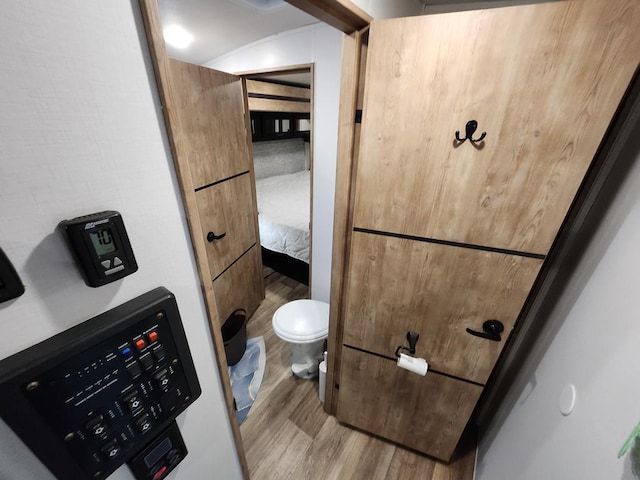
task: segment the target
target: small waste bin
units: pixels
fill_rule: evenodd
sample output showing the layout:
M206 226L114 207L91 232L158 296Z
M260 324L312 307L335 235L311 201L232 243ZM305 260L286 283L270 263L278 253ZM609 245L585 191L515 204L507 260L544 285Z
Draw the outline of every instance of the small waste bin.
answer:
M225 353L228 365L232 366L238 363L241 359L245 351L247 342L246 322L247 320L246 311L242 309L238 309L231 314L221 327Z

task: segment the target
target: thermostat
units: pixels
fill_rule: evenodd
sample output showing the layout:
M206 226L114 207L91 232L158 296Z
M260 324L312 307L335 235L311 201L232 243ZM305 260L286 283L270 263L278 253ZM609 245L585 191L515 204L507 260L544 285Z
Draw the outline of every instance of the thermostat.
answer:
M59 226L65 234L69 245L88 286L98 287L122 278L135 272L138 268L128 236L121 215L115 211L104 211L60 222Z

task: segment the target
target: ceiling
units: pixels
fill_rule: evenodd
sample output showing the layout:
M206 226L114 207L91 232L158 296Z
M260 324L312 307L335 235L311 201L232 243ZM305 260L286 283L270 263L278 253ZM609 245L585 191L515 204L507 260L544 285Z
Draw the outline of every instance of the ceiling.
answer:
M293 29L316 23L317 19L281 0L158 0L158 4L163 28L173 25L180 25L195 37L193 43L185 49L179 49L167 44L167 51L169 56L191 63L202 64L257 40ZM474 5L495 6L518 3L528 3L541 0L403 0L403 4L414 4L413 10L417 13L438 13L446 11L475 8ZM386 2L394 2L398 0L351 0L362 6L385 5L386 10L394 11Z
M185 49L180 50L167 44L167 52L169 56L191 63L202 64L206 62L254 41L289 30L318 22L317 19L286 3L273 0L252 0L267 7L263 9L250 5L251 0L158 0L159 7L163 28L175 24L180 25L192 34L194 38L193 43Z

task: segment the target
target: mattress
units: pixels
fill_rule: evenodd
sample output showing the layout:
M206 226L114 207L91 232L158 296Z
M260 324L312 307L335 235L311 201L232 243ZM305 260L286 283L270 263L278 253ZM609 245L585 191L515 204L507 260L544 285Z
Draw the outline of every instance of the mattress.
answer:
M307 169L296 173L260 179L256 181L259 227L261 244L264 248L293 257L309 264L310 218L310 173Z

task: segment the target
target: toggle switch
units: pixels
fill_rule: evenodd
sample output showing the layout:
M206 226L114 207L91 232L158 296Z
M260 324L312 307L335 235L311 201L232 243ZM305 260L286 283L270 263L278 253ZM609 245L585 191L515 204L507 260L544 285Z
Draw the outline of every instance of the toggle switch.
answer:
M106 459L109 460L113 459L119 455L121 450L118 442L115 438L111 440L101 448L101 452Z
M134 391L124 397L123 400L130 411L134 411L141 407L142 403L138 390L134 390Z
M102 414L101 414L91 419L91 420L85 424L85 428L94 436L98 437L105 433L107 429L107 424Z
M135 422L137 427L141 433L145 433L151 428L152 424L151 418L150 418L149 414L145 414Z

